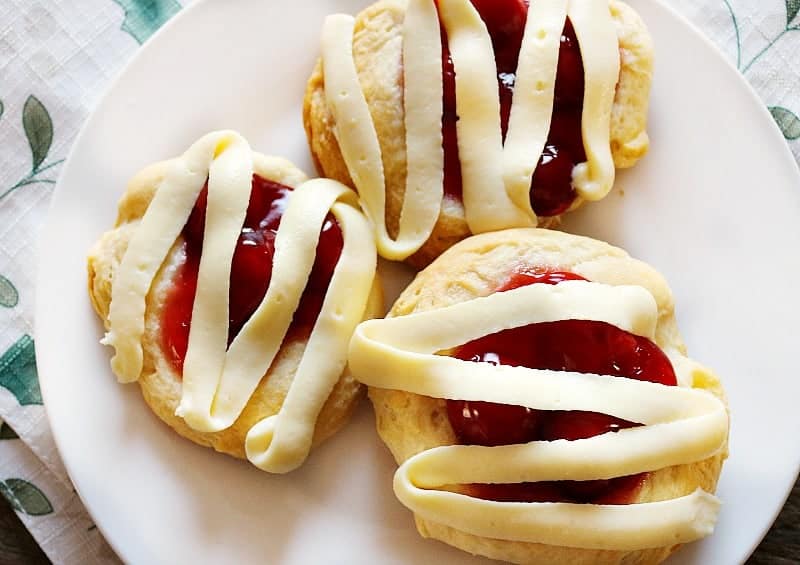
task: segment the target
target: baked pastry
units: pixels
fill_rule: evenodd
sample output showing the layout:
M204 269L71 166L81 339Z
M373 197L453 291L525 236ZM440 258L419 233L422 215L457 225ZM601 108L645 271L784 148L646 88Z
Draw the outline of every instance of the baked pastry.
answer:
M393 486L398 499L414 512L419 532L469 552L516 563L625 564L659 563L681 545L712 533L719 506L713 494L727 449L728 415L721 384L711 371L688 359L675 322L671 292L659 273L617 248L592 239L540 229L516 229L475 236L455 245L419 274L394 305L388 318L360 323L351 342L349 363L355 377L368 385L379 433L399 464Z
M103 341L116 349L111 366L121 383L138 381L147 404L166 423L191 441L248 460L263 470L280 473L294 469L304 461L312 447L331 435L345 423L360 396L360 386L345 368L347 345L357 322L383 313L379 285L375 278L376 252L368 223L357 208L356 195L338 182L322 179L310 180L287 160L256 154L236 132L224 131L204 135L179 158L149 166L131 181L121 201L115 228L103 235L88 255L89 295L108 332Z
M616 168L631 167L648 151L646 125L653 56L650 36L637 14L621 1L542 0L529 4L523 0L379 0L356 17L338 15L327 18L322 35L322 56L308 83L304 106L304 124L319 174L355 187L375 228L379 254L395 261L411 256L410 263L423 266L454 243L472 234L514 227L554 227L562 213L605 196L613 185Z

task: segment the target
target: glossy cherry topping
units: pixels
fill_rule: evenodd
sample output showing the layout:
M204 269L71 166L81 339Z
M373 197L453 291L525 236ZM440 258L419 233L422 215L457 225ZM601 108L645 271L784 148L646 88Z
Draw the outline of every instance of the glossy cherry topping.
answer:
M457 126L458 116L456 106L455 72L444 28L441 28L442 48L443 82L443 108L442 127L444 158L444 190L445 194L460 200L462 196L462 181L461 166L457 138Z
M262 301L271 279L275 239L288 199L290 188L254 175L247 215L235 250L231 269L229 299L229 327L228 344L232 341ZM167 297L162 316L162 347L178 373L182 373L183 361L186 353L204 232L207 191L206 186L202 191L183 231L186 260L179 268ZM306 336L317 319L331 278L343 246L342 232L334 218L329 215L324 223L313 268L286 339L293 339Z
M459 347L453 355L464 360L560 371L570 371L627 377L674 386L677 382L671 363L659 347L647 339L634 335L603 322L575 320L540 323L503 331L483 337ZM603 414L578 411L540 411L524 407L480 402L449 400L447 404L449 420L460 443L493 446L541 440L548 441L582 439L641 425ZM568 501L590 503L624 504L630 501L646 474L600 481L556 481L507 485L471 485L474 495L488 500L538 502ZM569 280L586 280L574 273L533 269L515 273L497 292L505 291L531 284L557 284Z
M577 40L571 23L567 20L561 39L556 82L553 118L549 136L532 181L531 203L535 212L541 216L555 216L567 210L577 196L571 182L573 166L586 160L581 129L584 83L583 64ZM500 98L502 134L505 140L516 79L516 70L527 17L528 3L523 0L471 0L487 26L494 47ZM444 91L443 142L445 157L445 193L459 199L462 193L461 172L458 152L456 124L458 120L456 105L455 73L445 34L442 30Z

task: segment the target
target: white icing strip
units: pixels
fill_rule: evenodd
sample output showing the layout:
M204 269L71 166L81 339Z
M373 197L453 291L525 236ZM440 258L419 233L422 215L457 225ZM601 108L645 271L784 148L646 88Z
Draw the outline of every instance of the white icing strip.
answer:
M609 376L473 363L441 355L411 353L380 343L372 342L357 329L351 344L350 367L359 380L369 386L400 390L431 397L521 405L540 410L577 410L606 413L626 420L652 425L661 424L675 420L703 416L720 405L709 399L709 394L701 391ZM380 355L383 359L383 370L377 361ZM372 348L368 353L359 348Z
M208 169L208 190L203 248L201 255L187 349L183 369L182 401L179 412L184 408L184 400L189 397L200 403L212 402L216 392L216 382L224 366L226 352L229 321L229 297L231 265L235 249L247 211L251 191L253 170L252 152L243 138L234 151L216 154ZM187 424L202 431L209 431L193 425L191 418L187 418Z
M442 49L439 20L436 8L431 0L410 0L405 14L403 51L404 93L407 163L407 181L400 221L398 241L394 246L398 248L394 258L401 259L417 249L430 237L438 218L444 194L444 158L442 126L443 101Z
M520 208L510 199L503 182L503 145L500 124L500 106L496 68L490 36L479 14L469 0L439 0L440 15L447 34L449 47L456 74L456 96L458 117L457 128L459 155L461 162L464 206L467 223L473 234L515 227L532 227L537 223L529 202Z
M612 188L615 178L615 169L610 147L610 120L620 68L619 44L615 26L607 3L594 0L570 0L568 14L580 46L585 78L585 84L582 120L582 130L587 162L579 164L573 169L573 184L580 197L592 201L605 197Z
M511 483L564 480L585 481L626 476L705 459L716 454L725 440L727 419L725 409L711 399L698 397L707 413L662 424L627 429L578 441L536 441L525 444L500 446L487 449L483 446L461 445L437 447L414 456L414 462L407 465L407 473L413 475L415 485L420 488L431 489L450 484L495 483L506 484ZM696 430L707 426L714 430L714 434L695 434ZM666 437L673 439L665 444L655 442ZM507 463L498 467L494 461L498 459Z
M419 2L412 2L409 16L418 26L413 33L419 44L408 46L404 53L409 58L407 71L412 75L406 96L417 102L416 109L405 116L414 166L409 167L408 182L397 241L388 235L385 220L385 179L380 145L367 102L359 81L352 50L354 19L343 14L326 17L322 37L322 59L326 85L326 99L335 119L335 134L350 175L358 190L365 212L374 226L379 253L386 258L400 260L412 254L429 238L438 217L443 191L443 151L441 147L441 116L442 94L441 56L436 56L437 49L441 53L438 25L430 16L430 8Z
M630 285L613 286L576 280L563 282L557 285L529 285L441 308L364 325L359 329L364 333L368 331L379 341L388 341L405 350L423 353L431 353L451 348L492 333L529 324L567 319L578 319L603 321L635 334L654 339L657 317L657 308L653 296L642 287ZM492 312L491 316L483 317L486 312Z
M395 474L395 493L406 506L424 518L484 537L598 549L640 549L690 541L711 533L718 509L718 501L706 492L658 503L616 506L530 503L506 503L483 500L436 489L454 484L607 479L703 460L725 447L729 420L724 403L706 391L616 377L467 362L436 353L507 328L561 319L587 319L607 322L637 335L653 338L657 316L655 300L641 287L616 287L582 281L569 281L556 285L531 285L435 310L359 324L351 342L349 360L354 376L369 386L405 391L436 398L474 400L525 406L540 410L580 410L610 414L645 426L571 442L564 440L497 447L447 446L424 451L407 460ZM674 364L679 373L689 364Z
M257 175L264 179L267 179L290 188L296 188L308 180L307 176L301 171L290 161L281 157L269 156L254 152L252 155L254 170Z
M674 349L664 350L675 370L676 375L678 378L678 386L690 387L694 386L694 377L695 373L703 373L708 371L704 367L695 361L684 356L678 351Z
M218 155L224 159L224 165L214 169L221 182L236 182L240 174L233 162L245 152L249 155L249 147L244 139L235 132L223 131L209 134L197 141L181 158L174 161L156 193L130 243L115 276L109 315L109 331L103 341L117 350L110 364L120 382L135 382L141 374L143 360L142 343L146 298L154 277L184 226L207 179L210 165ZM227 311L224 322L225 332L227 327ZM249 158L244 160L247 169Z
M384 220L385 200L385 179L380 146L366 99L360 85L353 58L352 43L355 20L350 16L338 14L327 17L324 23L322 35L322 62L326 86L325 90L327 102L335 118L334 131L350 174L358 190L366 212L378 232L378 240L388 238Z
M517 75L503 155L505 188L509 196L518 207L530 207L530 198L532 177L545 146L551 124L561 35L565 22L567 10L567 0L538 0L529 7L516 75Z
M523 503L487 501L452 492L414 488L412 480L399 472L395 475L394 490L400 501L424 519L441 523L443 515L447 515L446 525L471 534L491 538L578 548L628 551L686 543L708 536L713 532L720 505L718 498L699 489L690 495L665 501L630 505L588 505L565 503Z
M319 316L310 336L302 359L295 374L292 386L278 414L261 421L248 432L246 443L247 458L256 466L270 472L289 472L304 461L311 447L317 416L345 367L349 341L356 326L363 318L376 270L376 251L371 229L358 210L355 195L340 184L326 179L311 181L302 188L310 199L319 200L324 193L335 195L338 201L331 209L343 232L344 246L332 278ZM298 200L289 203L302 215L311 203Z

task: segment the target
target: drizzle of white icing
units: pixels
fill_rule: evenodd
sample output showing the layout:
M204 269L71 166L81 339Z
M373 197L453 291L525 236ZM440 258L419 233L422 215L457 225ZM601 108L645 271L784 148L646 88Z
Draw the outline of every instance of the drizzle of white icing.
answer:
M566 20L567 0L547 0L534 2L529 8L517 70L513 99L503 154L505 188L511 199L519 206L530 205L530 196L533 174L546 143L551 124L561 35Z
M380 146L372 117L358 78L352 51L354 18L344 15L329 16L325 21L322 38L323 66L326 83L326 99L335 119L335 133L351 177L359 192L363 209L373 224L379 252L383 257L400 260L411 255L428 239L438 218L443 194L443 156L441 126L442 104L441 47L438 23L434 4L426 0L410 0L405 31L413 40L404 43L405 92L410 108L405 116L409 162L406 190L397 239L392 239L388 234L385 218L385 180Z
M618 41L612 17L606 3L592 0L570 0L568 16L573 25L579 45L593 47L581 49L585 76L585 87L582 120L582 130L587 161L576 166L573 171L573 185L581 198L592 201L605 197L612 188L615 177L615 170L609 142L611 113L613 105L620 66Z
M456 75L457 132L462 174L463 199L467 223L473 233L479 233L507 228L535 226L536 220L528 198L519 209L507 194L503 181L503 143L500 122L500 106L496 67L491 40L487 29L478 12L468 0L440 0L439 7L442 22L446 31L451 55Z

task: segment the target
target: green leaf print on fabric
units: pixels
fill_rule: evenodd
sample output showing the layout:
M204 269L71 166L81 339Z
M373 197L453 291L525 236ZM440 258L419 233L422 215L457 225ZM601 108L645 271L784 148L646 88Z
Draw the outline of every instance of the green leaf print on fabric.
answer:
M779 127L784 136L788 140L794 140L800 138L800 117L799 117L791 111L783 107L777 106L769 107L769 110Z
M4 423L0 423L0 440L18 439L20 437L16 433L7 423L3 422Z
M145 41L168 20L181 9L181 5L175 0L113 0L125 10L125 19L121 28L135 38L140 44Z
M800 0L785 0L786 8L787 26L789 26L800 11Z
M740 35L739 26L735 13L729 1L730 0L722 0L731 18L735 33L736 45L736 68L739 69L741 68L741 39Z
M33 484L23 479L12 478L0 483L0 492L8 501L17 512L22 512L31 516L40 516L49 514L53 512L53 508L49 500L40 489Z
M14 285L4 276L0 275L0 307L11 308L15 307L18 303L19 295Z
M39 405L43 404L38 380L33 339L29 335L24 335L0 357L0 385L10 391L16 398L20 405Z
M22 119L23 128L29 144L32 156L32 163L31 170L15 184L4 190L0 190L0 201L9 196L19 189L29 185L44 184L55 185L55 179L41 178L41 174L63 163L63 159L45 165L44 163L52 144L54 134L52 121L49 113L39 99L30 94L24 105Z
M31 94L26 101L23 110L23 127L31 149L33 165L32 170L37 171L49 152L53 138L53 126L51 118L48 111L36 97Z
M743 74L747 73L750 68L767 52L786 35L795 32L800 31L800 25L791 25L792 20L795 18L800 10L800 0L786 0L786 10L787 22L783 30L769 40L767 44L754 55L749 62L743 65L736 64ZM736 26L735 14L731 11L733 19ZM730 9L730 5L727 0L723 0ZM737 27L737 43L739 39L738 25Z

